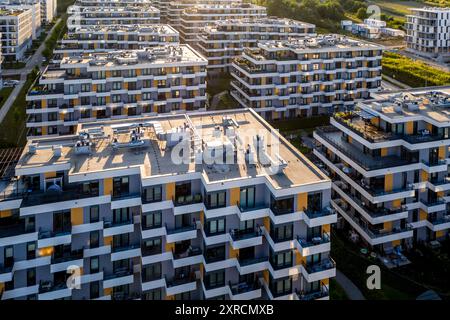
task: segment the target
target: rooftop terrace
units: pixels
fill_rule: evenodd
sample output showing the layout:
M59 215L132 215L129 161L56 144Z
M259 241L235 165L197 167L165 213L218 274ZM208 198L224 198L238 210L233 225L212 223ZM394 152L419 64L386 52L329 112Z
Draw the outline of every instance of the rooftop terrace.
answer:
M198 172L202 174L206 181L215 182L261 176L265 176L276 189L329 181L312 163L276 132L271 132L268 124L252 110L240 109L223 112L206 112L187 115L171 115L79 124L75 135L41 139L29 140L15 170L35 168L60 164L70 167L69 175L74 175L138 167L143 178ZM185 152L186 164L178 164L172 160L172 155L177 154L180 138L184 138L189 152ZM223 157L238 159L229 164L216 160ZM256 148L262 152L256 155ZM254 140L257 135L260 140Z

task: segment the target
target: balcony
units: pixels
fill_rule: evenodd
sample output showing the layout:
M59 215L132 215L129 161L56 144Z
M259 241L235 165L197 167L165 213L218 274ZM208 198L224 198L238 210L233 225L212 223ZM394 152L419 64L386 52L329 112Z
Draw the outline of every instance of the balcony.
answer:
M70 244L72 239L71 232L71 228L69 228L65 230L53 231L43 231L39 230L38 239L38 248L53 247L59 245L66 244Z
M90 198L99 197L99 190L92 190L89 192L84 192L79 189L65 189L58 191L50 191L52 190L44 191L33 191L29 193L24 193L23 196L22 207L27 207L60 202Z
M312 282L324 279L329 278L335 277L336 273L336 265L333 259L330 257L316 263L311 264L307 263L303 263L302 273L305 278L308 282Z
M37 235L35 231L35 228L31 227L27 227L24 220L13 219L6 225L0 225L0 246L22 243L33 241L37 240Z
M111 288L119 286L133 283L134 279L133 270L131 269L125 268L123 269L117 270L113 272L113 274L104 277L103 284L103 288Z
M205 210L204 209L203 200L203 198L201 194L193 194L195 195L181 196L177 196L172 199L174 204L174 214L176 215Z
M127 220L114 222L109 221L105 221L104 224L103 236L105 237L117 235L121 234L130 233L134 231L134 226L132 218Z
M196 280L195 275L196 274L192 273L187 275L183 274L169 279L166 278L166 291L167 295L173 295L191 291L196 290Z
M51 264L50 269L51 273L59 272L62 271L66 271L69 266L75 265L81 267L83 267L83 250L81 249L65 253L62 255L57 257L53 256L51 260Z
M203 253L200 247L194 247L190 246L186 252L178 253L173 252L173 267L175 268L202 263L203 259L202 253Z
M318 290L306 292L300 291L296 291L299 300L303 301L320 300L329 300L329 291L328 286L322 283L321 283L320 287Z
M66 282L58 283L54 283L51 281L42 281L39 285L39 291L38 300L52 300L70 297L72 293L72 289L68 288Z
M113 247L111 251L111 261L115 261L120 260L127 259L135 257L140 257L141 255L141 250L140 245L126 245L128 246Z
M258 245L262 245L262 232L260 228L254 228L256 229L243 230L235 229L231 229L229 233L230 234L231 242L233 249L239 249Z
M261 290L261 285L259 281L255 281L253 282L242 282L234 284L229 283L229 287L231 292L231 297L229 297L233 300L249 300L261 298L262 291Z
M114 209L122 208L127 207L139 206L142 204L141 195L140 193L131 193L125 192L127 193L113 193L111 197L111 208Z
M12 280L13 276L13 265L6 267L5 266L0 264L0 283L4 283Z
M330 207L328 206L318 210L308 209L304 210L305 217L304 218L305 222L309 227L313 227L318 226L325 224L329 224L337 222L337 215L335 211Z
M330 239L330 235L326 232L318 237L314 237L309 240L304 238L297 237L297 241L296 246L302 257L306 257L307 256L325 252L329 252L331 250Z
M242 275L256 272L265 270L267 268L267 264L269 260L269 257L267 256L252 258L242 258L238 256L238 264L237 266L240 274Z
M166 224L166 227L167 233L166 237L166 241L169 243L177 242L196 238L197 236L197 226L194 222L194 224L177 228L172 229L168 229Z

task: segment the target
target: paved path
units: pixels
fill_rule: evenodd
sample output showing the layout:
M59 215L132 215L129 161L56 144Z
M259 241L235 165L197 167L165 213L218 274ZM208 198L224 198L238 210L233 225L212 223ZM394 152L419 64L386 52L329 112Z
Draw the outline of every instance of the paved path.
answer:
M45 48L45 41L49 38L57 24L62 20L59 18L48 33L47 36L33 55L27 62L25 67L21 69L13 69L3 70L2 73L3 76L12 75L20 75L20 80L11 93L8 98L0 109L0 124L8 112L10 108L16 99L26 81L28 74L32 71L35 66L41 66L43 57L42 53Z
M389 82L393 85L401 89L411 89L411 87L395 79L384 74L382 74L382 79L386 81L384 82Z
M342 288L345 292L350 300L366 300L362 293L356 285L348 278L341 272L338 270L336 270L336 278L335 278L337 282Z

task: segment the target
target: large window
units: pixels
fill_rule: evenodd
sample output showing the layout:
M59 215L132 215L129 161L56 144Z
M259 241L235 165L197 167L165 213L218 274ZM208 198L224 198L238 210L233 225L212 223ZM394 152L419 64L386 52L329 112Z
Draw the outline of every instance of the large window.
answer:
M255 206L255 187L254 186L250 187L240 188L240 207L243 209L247 209L254 208Z
M162 299L162 295L161 288L159 288L157 289L151 290L144 293L143 294L143 300L160 300Z
M221 192L216 192L207 194L205 198L207 200L206 201L205 205L210 209L218 208L227 206L226 205L226 192L224 191L219 191Z
M225 285L225 271L223 270L219 270L221 271L211 272L206 274L204 278L204 282L205 286L207 289L211 289L215 288L222 287Z
M294 198L292 197L280 199L275 199L272 195L271 198L271 209L275 215L279 215L286 214L294 212Z
M282 269L287 268L292 266L292 261L293 255L291 250L288 251L276 253L272 251L270 253L270 262L274 269Z
M116 197L125 196L129 194L129 177L117 177L113 179L113 196Z
M205 250L205 260L209 263L218 261L225 260L226 255L225 254L226 250L225 249L225 245L219 245L221 246L210 247Z
M148 187L144 189L144 193L143 197L145 198L142 200L146 203L150 203L155 202L162 201L162 187L160 186L154 186L152 187Z
M113 247L114 249L128 247L129 245L129 234L127 233L123 233L125 234L115 235L113 237Z
M145 256L156 254L158 254L162 252L162 242L160 236L156 238L148 239L143 241L142 244L142 254Z
M95 206L91 206L90 209L90 223L94 223L99 222L99 206L97 205Z
M279 296L286 295L292 293L292 279L289 277L284 279L274 280L271 276L270 281L270 289L273 295L275 296Z
M89 241L90 248L98 248L99 246L99 240L100 238L99 231L98 230L90 232L90 243Z
M116 209L113 210L113 223L116 224L120 224L130 222L130 218L129 209L127 206L126 208L122 208Z
M98 273L99 271L99 258L97 257L91 257L90 260L90 273L93 274Z
M206 234L209 235L221 234L225 232L226 228L226 222L225 218L220 219L208 220L207 219L206 226Z
M280 226L275 226L275 225L271 223L270 235L272 238L274 242L280 242L284 241L293 240L293 226L292 224L288 224Z
M71 215L70 211L66 211L62 212L55 212L53 216L53 229L54 233L59 233L70 232L71 230Z
M142 216L142 229L145 230L154 228L158 228L162 226L162 215L161 211L157 211L155 212L143 213Z
M162 274L161 267L161 262L153 264L143 267L142 272L142 282L147 282L155 280L160 279Z
M308 208L306 209L313 211L320 211L322 208L322 193L320 192L316 192L314 193L308 194ZM300 208L298 209L303 209L301 208Z

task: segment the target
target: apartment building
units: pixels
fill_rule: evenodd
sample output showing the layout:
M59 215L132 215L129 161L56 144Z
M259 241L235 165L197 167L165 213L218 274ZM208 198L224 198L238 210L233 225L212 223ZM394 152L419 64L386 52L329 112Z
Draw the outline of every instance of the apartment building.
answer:
M129 50L142 49L148 47L168 45L175 45L179 43L179 33L169 25L156 24L154 25L94 25L79 27L72 31L65 34L63 38L58 44L54 51L54 59L58 60L64 57L86 54L97 52L104 52L120 50Z
M39 3L34 5L0 5L0 30L2 46L2 55L4 59L9 61L22 59L27 49L31 46L33 38L34 39L39 35L41 23L40 14L40 7Z
M412 14L406 16L406 22L405 26L407 33L406 39L407 43L407 50L413 53L426 57L446 62L450 62L450 8L430 7L426 7L422 8L411 8Z
M73 135L48 139L36 138L28 142L15 170L16 176L1 194L0 271L1 299L97 299L101 300L146 299L184 300L189 299L269 299L312 300L329 298L329 279L336 274L335 264L330 256L330 224L336 222L337 214L329 208L331 181L292 145L251 109L171 115L79 124ZM68 285L67 266L78 267L79 277ZM185 151L182 164L175 163L181 146Z
M315 25L289 19L277 18L259 18L257 19L234 19L217 21L217 22L202 29L201 32L197 37L197 46L199 50L208 60L208 73L229 72L229 68L233 59L239 57L245 48L256 47L257 43L261 41L274 40L287 40L291 38L299 38L316 35Z
M402 30L392 28L388 28L385 21L371 18L367 18L369 19L364 19L363 23L354 23L350 20L341 20L341 27L345 30L362 37L370 39L378 39L382 37L405 37L405 32Z
M143 114L157 114L169 112L183 112L198 110L204 110L206 102L206 70L207 60L188 45L173 45L161 47L153 47L136 50L125 50L62 58L60 63L48 66L37 83L29 91L26 98L28 102L27 113L29 117L27 121L30 135L73 134L79 122L134 117Z
M180 39L195 46L197 40L197 36L205 26L220 20L234 19L259 18L266 16L266 8L262 6L259 6L247 3L234 3L230 4L200 4L185 9L181 12L180 19L180 26L179 30L180 34Z
M69 16L68 19L67 24L69 31L71 31L81 26L96 25L143 25L159 23L160 21L160 15L159 10L145 3L139 6L84 6L74 5L69 7L67 11Z
M399 253L419 242L441 240L449 235L450 217L448 208L449 190L448 163L450 142L448 109L450 105L450 90L446 90L429 92L417 90L395 94L380 94L375 100L359 103L355 111L337 113L330 118L330 126L316 130L313 135L318 145L313 154L324 164L333 182L332 205L350 228L361 240L384 254Z
M188 8L191 8L197 5L223 5L238 4L242 4L242 0L172 0L168 2L167 9L167 22L172 26L178 30L181 28L181 15L184 10ZM160 15L163 17L163 14ZM160 1L166 1L162 0Z
M53 19L56 14L57 6L56 0L0 0L0 4L5 5L32 5L39 4L40 6L40 14L41 24L43 24L50 23Z
M152 5L160 11L160 14L161 22L167 23L168 21L168 13L169 3L173 1L171 0L154 0L153 2L152 0Z
M372 93L379 90L381 82L381 61L383 47L378 45L338 35L319 35L321 36L281 41L271 41L259 42L256 48L245 49L241 57L234 60L231 67L232 83L232 95L242 106L253 108L267 119L275 120L293 117L332 113L335 109L351 107L359 100L369 98Z

